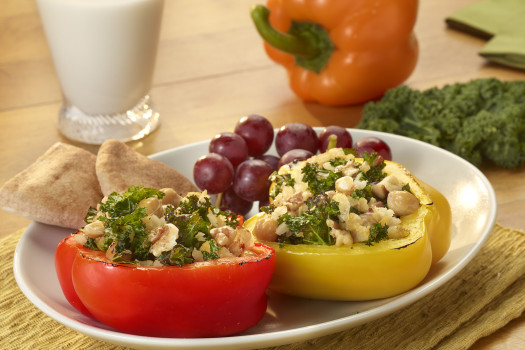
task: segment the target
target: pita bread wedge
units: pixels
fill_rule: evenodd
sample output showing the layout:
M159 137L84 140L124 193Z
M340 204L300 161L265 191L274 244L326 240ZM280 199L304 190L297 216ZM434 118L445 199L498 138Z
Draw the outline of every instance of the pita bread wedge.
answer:
M0 189L0 205L6 210L39 222L70 228L77 228L85 225L84 218L90 206L95 206L103 197L98 182L95 169L96 155L77 147L59 142L55 144L27 168L6 182Z
M167 188L172 188L179 194L183 196L190 192L198 191L198 189L188 178L169 166L156 160L147 157L135 151L122 142L115 140L107 140L101 146L97 154L96 167L96 172L103 194L106 196L114 192L122 192L134 185L158 189Z

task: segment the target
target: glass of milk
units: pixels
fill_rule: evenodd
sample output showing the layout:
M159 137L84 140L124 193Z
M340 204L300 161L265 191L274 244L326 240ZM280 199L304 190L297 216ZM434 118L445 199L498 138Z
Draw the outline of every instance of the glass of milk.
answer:
M61 133L69 139L89 144L100 144L105 140L111 138L126 141L139 139L152 132L159 125L159 114L153 109L149 95L154 71L164 0L36 0L64 98L64 103L59 113L58 126Z

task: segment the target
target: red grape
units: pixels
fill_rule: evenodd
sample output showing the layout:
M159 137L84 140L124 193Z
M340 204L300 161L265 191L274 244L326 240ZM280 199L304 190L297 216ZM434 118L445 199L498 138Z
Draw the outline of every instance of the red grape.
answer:
M288 164L294 161L298 161L307 159L315 155L311 152L307 150L301 149L294 149L285 153L281 158L278 165L280 169L280 167L286 164Z
M352 137L346 128L341 127L337 126L328 126L320 133L319 138L319 148L321 152L326 152L329 142L329 136L333 135L337 136L337 140L336 147L347 148L351 148L353 143Z
M229 210L234 212L240 215L245 216L251 209L253 205L253 201L248 201L243 199L236 194L233 187L229 187L223 194L220 207L223 210Z
M268 163L259 159L250 159L245 161L238 166L234 176L233 187L238 196L248 201L254 201L265 200L269 195L269 190L271 183L269 177L274 171Z
M287 152L293 149L306 149L314 154L317 153L318 147L318 138L313 128L303 123L287 123L278 130L275 139L275 144L277 152L281 157Z
M245 140L240 136L234 133L230 132L223 132L218 134L210 141L209 148L209 153L217 153L222 155L229 159L233 167L235 168L242 162L248 159L248 149Z
M268 154L266 154L255 158L258 159L260 159L268 163L272 168L275 171L279 169L279 164L280 158L276 156Z
M211 194L215 194L223 192L231 185L234 177L234 169L230 161L225 157L216 153L210 153L199 158L194 165L193 171L193 175L195 183L201 190L206 190Z
M382 140L376 137L369 136L371 137L366 137L356 142L354 147L358 155L360 155L364 152L368 152L370 155L374 151L381 156L386 160L392 160L392 155L390 147Z
M274 136L274 132L272 124L265 118L259 115L252 114L244 117L239 120L235 127L234 132L242 137L245 141L247 145L249 155L254 157L262 155L267 152L272 144Z

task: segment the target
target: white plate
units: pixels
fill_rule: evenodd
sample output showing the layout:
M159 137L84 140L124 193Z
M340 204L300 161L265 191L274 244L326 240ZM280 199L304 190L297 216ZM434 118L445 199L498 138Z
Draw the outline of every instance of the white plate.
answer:
M315 301L289 297L270 293L267 313L258 325L239 335L220 338L187 339L157 338L130 335L113 330L102 324L84 316L71 307L63 296L55 274L54 261L54 251L59 241L72 231L33 222L24 233L15 251L14 272L18 285L28 299L45 313L59 322L86 335L115 344L145 349L239 349L267 347L301 341L348 329L388 314L416 301L445 283L462 269L474 256L485 242L495 223L496 211L496 200L492 186L479 170L464 160L442 149L411 139L389 134L351 129L354 140L371 135L380 137L388 143L392 150L394 160L406 166L411 172L443 193L450 202L453 212L453 236L450 250L440 262L432 267L428 275L418 287L404 294L387 299L365 302L339 302ZM177 169L191 179L194 161L200 156L207 153L208 140L158 153L151 157Z

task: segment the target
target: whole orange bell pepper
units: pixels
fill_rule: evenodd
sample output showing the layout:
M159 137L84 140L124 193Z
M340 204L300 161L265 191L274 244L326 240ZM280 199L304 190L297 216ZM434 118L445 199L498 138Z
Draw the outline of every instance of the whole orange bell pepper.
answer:
M252 8L251 16L259 33L265 41L263 45L270 58L287 69L290 85L297 96L306 101L315 101L325 105L336 106L358 104L382 96L387 90L400 84L408 78L416 66L418 55L418 44L413 31L418 9L418 0L269 0L266 7L258 4Z

